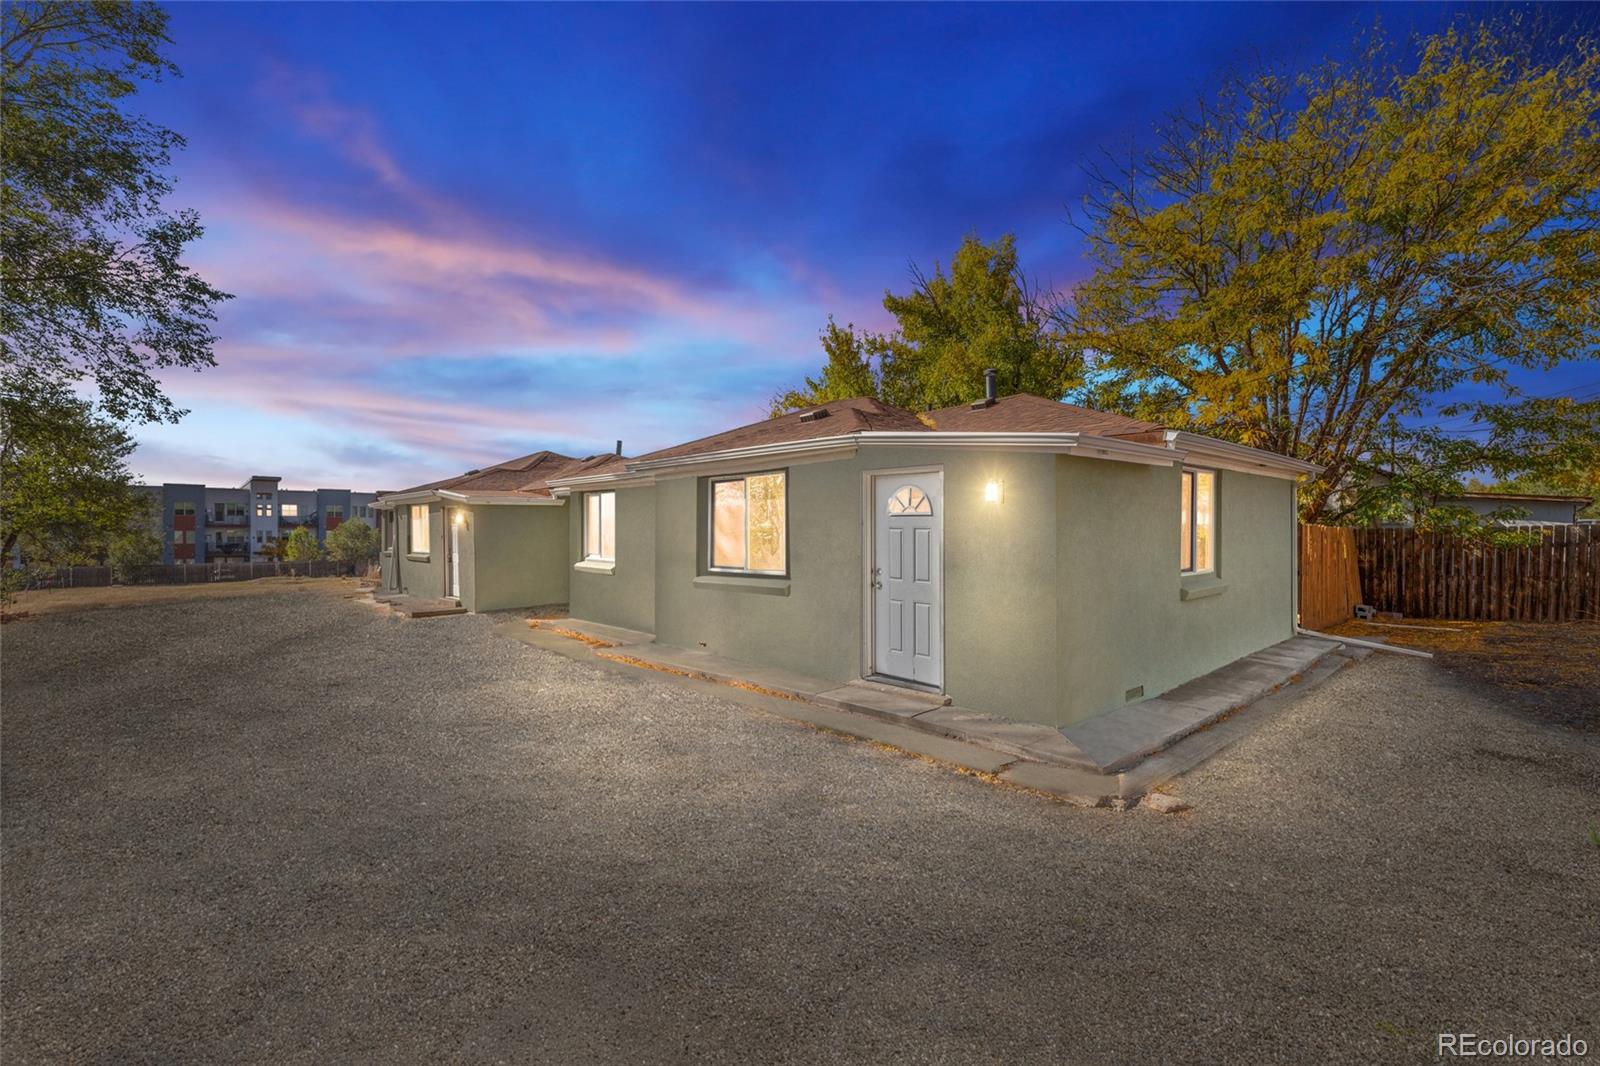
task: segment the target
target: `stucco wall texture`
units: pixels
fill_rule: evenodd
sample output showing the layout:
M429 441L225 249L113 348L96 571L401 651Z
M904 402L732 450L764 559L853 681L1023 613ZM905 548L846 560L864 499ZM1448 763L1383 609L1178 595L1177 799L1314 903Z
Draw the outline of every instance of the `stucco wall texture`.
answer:
M961 706L1058 727L1112 710L1138 687L1149 697L1293 634L1293 482L1219 470L1216 573L1187 579L1179 574L1179 469L1058 455L961 449L863 447L852 458L788 465L788 576L724 578L705 574L703 478L659 479L654 488L619 490L615 574L571 574L573 616L656 633L658 641L843 682L871 672L866 640L863 513L867 476L878 471L941 468L943 476L945 691ZM581 502L568 515L569 560L581 550ZM984 485L992 479L1004 484L1001 502L985 502Z

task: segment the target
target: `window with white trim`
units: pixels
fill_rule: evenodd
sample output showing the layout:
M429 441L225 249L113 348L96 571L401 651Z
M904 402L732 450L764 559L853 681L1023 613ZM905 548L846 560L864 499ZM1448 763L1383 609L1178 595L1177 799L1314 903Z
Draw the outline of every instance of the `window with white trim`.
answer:
M1184 573L1204 573L1214 570L1216 542L1216 476L1213 470L1184 469L1182 473L1180 570Z
M410 506L410 523L408 549L409 554L425 555L430 553L429 534L429 508L426 504Z
M297 503L283 503L280 509L280 517L295 518L299 517L299 508Z
M786 474L780 471L728 478L711 479L709 486L709 565L711 570L771 574L787 573L786 496Z
M615 562L615 517L616 495L614 491L585 493L584 532L584 561Z

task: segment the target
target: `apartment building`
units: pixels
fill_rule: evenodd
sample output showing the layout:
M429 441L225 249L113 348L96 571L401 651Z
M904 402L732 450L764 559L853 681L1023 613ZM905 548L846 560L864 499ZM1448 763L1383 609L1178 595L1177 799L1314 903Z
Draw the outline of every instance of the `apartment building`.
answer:
M223 559L247 560L260 557L267 548L301 527L312 529L320 543L343 522L354 520L376 526L372 505L377 493L323 488L308 490L282 489L280 476L256 475L237 488L222 488L193 484L170 483L141 487L156 500L163 543L163 563L201 563Z

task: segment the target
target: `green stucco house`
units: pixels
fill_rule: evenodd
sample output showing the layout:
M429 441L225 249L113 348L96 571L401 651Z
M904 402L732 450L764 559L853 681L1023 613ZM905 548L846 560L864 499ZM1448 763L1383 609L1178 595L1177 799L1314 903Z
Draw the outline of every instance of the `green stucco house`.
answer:
M428 553L410 551L402 529L386 527L385 572L421 595L445 595L449 579L431 546L461 522L460 548L445 553L473 571L454 586L471 609L567 602L573 618L654 633L656 641L844 683L864 678L946 695L962 707L1061 728L1157 694L1296 634L1296 480L1317 468L1293 459L1035 396L1016 395L920 414L864 398L832 402L637 457L549 458L495 482L532 472L516 504L465 485L423 487L379 501L414 509L405 522L428 522Z

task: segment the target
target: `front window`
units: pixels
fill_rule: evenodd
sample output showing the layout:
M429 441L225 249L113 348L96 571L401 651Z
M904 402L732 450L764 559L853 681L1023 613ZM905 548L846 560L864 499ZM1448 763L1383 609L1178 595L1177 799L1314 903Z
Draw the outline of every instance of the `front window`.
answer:
M415 505L410 508L410 526L409 551L413 554L428 554L430 550L429 543L429 532L428 507L424 505Z
M193 516L196 512L195 505L193 502L182 501L174 503L174 516Z
M615 492L596 492L585 494L584 555L585 560L615 561Z
M786 572L787 559L786 528L786 476L782 471L713 480L710 485L710 565L712 569L779 574Z
M256 515L259 517L271 517L273 513L273 505L270 503L264 503L258 502L256 505Z
M1215 472L1203 470L1184 470L1182 474L1180 567L1184 573L1202 573L1214 570L1215 536Z
M299 517L299 511L298 504L292 503L285 503L281 505L281 517L290 518L295 518Z

